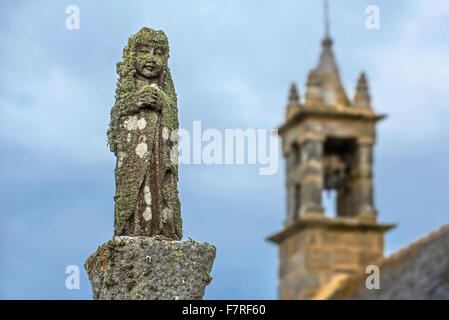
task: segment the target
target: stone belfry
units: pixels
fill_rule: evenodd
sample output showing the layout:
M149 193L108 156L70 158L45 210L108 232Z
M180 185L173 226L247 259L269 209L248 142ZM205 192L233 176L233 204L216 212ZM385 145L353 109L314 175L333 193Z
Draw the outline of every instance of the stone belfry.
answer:
M360 272L383 257L383 237L385 232L395 225L377 223L377 213L374 202L373 191L373 147L375 143L375 124L386 116L377 114L372 110L366 75L362 72L357 83L355 96L352 101L348 98L341 81L338 68L332 50L332 42L328 30L327 6L325 3L325 36L322 42L322 49L317 66L309 72L306 84L305 99L301 100L296 85L292 84L289 94L285 122L279 129L286 166L287 216L282 230L267 239L279 245L279 280L278 295L280 299L313 299L317 292L335 278ZM336 212L334 217L326 216L322 201L323 191L332 191L336 193L335 202Z

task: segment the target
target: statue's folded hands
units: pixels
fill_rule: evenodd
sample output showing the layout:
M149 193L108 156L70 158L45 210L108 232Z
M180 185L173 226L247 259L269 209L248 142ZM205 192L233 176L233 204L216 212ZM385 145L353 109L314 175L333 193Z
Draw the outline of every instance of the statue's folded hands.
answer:
M136 106L139 108L148 108L153 109L157 111L162 111L162 99L161 95L164 93L155 85L148 85L143 87L136 93L137 97Z

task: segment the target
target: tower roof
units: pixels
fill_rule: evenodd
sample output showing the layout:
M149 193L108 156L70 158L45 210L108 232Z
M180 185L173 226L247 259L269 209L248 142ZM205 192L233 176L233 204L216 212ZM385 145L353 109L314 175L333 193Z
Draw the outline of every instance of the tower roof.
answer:
M318 63L315 71L320 83L321 93L322 99L324 104L333 106L340 105L350 105L349 101L341 81L338 68L332 49L333 42L329 35L329 24L328 5L326 0L324 3L324 21L325 35L322 41L322 49Z
M317 73L321 76L327 73L333 72L338 74L338 68L332 50L332 46L333 42L331 38L327 37L325 37L322 41L322 49L317 67L316 68Z
M285 132L289 128L294 127L305 118L312 117L339 119L357 119L369 122L376 122L386 117L386 115L375 113L371 105L371 100L366 75L362 73L357 82L354 98L350 100L348 97L340 77L339 70L332 48L334 42L330 36L328 6L326 0L324 2L324 36L321 42L321 52L316 67L310 70L307 77L306 85L306 89L303 95L305 99L302 104L296 86L292 86L289 91L287 108L286 109L286 121L279 129L279 133Z

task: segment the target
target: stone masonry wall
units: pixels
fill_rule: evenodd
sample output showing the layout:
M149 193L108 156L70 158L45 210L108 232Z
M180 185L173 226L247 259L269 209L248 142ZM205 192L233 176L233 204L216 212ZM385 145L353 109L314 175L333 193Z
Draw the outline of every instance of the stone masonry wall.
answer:
M287 239L279 245L279 290L278 294L280 299L308 299L314 296L319 288L326 284L336 273L346 273L351 274L356 273L374 261L379 260L383 255L383 233L378 231L344 230L321 228L317 227L302 230Z

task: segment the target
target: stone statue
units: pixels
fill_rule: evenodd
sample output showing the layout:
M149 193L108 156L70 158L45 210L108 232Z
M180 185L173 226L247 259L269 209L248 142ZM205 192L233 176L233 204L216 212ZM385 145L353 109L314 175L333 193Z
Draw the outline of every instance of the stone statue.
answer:
M177 186L178 177L177 150L177 136L178 122L177 98L168 66L169 50L168 41L163 31L157 31L143 27L139 32L131 37L123 52L123 61L117 64L117 71L119 75L116 91L116 102L111 111L110 127L108 131L108 142L111 150L117 157L115 173L116 183L114 228L114 237L100 246L86 261L85 265L92 287L94 299L112 299L116 300L143 299L159 300L163 299L186 300L202 299L205 288L212 279L210 274L216 254L216 247L205 242L200 243L190 239L182 242L182 224Z
M182 224L177 186L178 176L177 151L177 137L176 132L178 128L177 99L174 86L168 65L169 47L167 38L163 31L156 31L149 28L142 28L139 32L130 38L123 52L123 61L117 64L118 81L116 91L116 102L111 111L110 127L108 131L108 142L111 150L117 158L115 173L116 184L114 230L114 236L158 236L179 241L182 237Z

